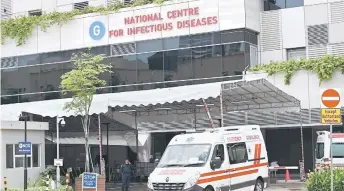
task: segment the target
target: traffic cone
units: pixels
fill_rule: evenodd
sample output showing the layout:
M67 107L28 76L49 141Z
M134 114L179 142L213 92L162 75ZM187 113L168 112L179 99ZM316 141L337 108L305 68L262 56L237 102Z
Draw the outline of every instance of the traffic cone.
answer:
M287 170L286 168L285 181L286 182L290 180L290 176L288 168Z

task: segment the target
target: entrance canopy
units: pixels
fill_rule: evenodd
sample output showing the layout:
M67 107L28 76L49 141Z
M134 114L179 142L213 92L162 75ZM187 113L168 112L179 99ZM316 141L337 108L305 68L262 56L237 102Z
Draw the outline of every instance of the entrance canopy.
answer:
M224 111L275 109L279 110L289 108L296 110L300 110L300 101L293 97L285 93L264 79L256 79L247 81L243 80L202 84L150 90L145 90L119 93L101 94L95 95L90 111L90 114L108 113L110 107L114 111L125 112L132 111L139 114L144 113L156 113L165 112L167 115L170 111L176 114L181 114L202 109L202 98L206 100L207 104L212 104L220 109L220 94L222 93ZM1 120L15 121L19 119L19 115L23 112L40 115L44 117L53 117L74 116L74 113L63 110L64 105L73 99L62 99L33 102L22 103L5 105L1 105Z

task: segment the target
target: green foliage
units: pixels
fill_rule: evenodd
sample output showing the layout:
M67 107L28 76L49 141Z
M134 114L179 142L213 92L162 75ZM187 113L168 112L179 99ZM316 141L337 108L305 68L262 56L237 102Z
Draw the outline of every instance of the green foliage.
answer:
M308 178L306 183L306 187L307 187L309 191L330 191L331 189L331 173L329 167L325 169L319 170L315 170L315 171L308 174ZM333 175L334 183L334 191L343 191L344 189L344 183L341 181L344 181L344 170L342 169L334 169Z
M258 65L248 70L253 72L262 71L267 72L270 76L277 73L284 73L284 81L286 85L290 85L290 80L293 74L298 70L304 70L316 73L320 83L319 86L323 82L332 79L333 73L337 71L344 73L344 57L340 56L325 56L320 58L314 59L302 59L298 61L293 60L274 62L273 61L268 64Z
M113 4L106 7L102 6L90 6L83 10L75 10L68 12L53 12L44 14L40 16L21 16L1 21L1 43L3 44L7 38L16 39L17 46L23 45L27 39L31 36L33 31L36 27L40 27L41 30L45 32L50 27L54 25L58 25L60 26L67 23L70 20L74 18L79 15L89 14L92 13L107 14L111 12L115 12L122 8L145 5L154 3L155 4L161 4L165 1L161 0L137 0L132 3L125 6L123 3L119 2Z
M49 189L49 191L73 191L73 188L70 186L61 186L57 189ZM27 191L45 191L45 186L40 186L42 187L29 187L28 186ZM24 191L24 189L16 188L8 188L8 191Z
M110 66L102 63L104 59L104 55L95 55L88 53L81 53L79 54L74 54L72 57L73 64L75 68L61 76L61 89L63 90L63 94L73 93L73 100L65 104L64 109L68 111L74 111L76 115L80 115L85 116L89 114L89 110L93 99L93 96L96 92L97 87L106 86L106 81L99 78L100 74L106 72L110 72Z

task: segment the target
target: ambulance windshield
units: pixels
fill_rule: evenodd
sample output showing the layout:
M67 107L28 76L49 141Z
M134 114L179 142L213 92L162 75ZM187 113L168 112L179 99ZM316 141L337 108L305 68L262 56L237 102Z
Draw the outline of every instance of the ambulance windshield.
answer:
M160 161L158 166L159 168L170 167L198 167L204 165L208 159L211 147L211 145L209 144L185 144L181 145L172 145L168 146L163 155Z

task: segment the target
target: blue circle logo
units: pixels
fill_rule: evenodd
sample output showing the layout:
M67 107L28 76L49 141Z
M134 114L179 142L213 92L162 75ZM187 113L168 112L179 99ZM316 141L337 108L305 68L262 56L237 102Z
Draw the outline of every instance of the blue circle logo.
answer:
M90 25L89 32L90 37L94 40L100 40L104 37L105 33L105 27L103 23L99 21L96 21L94 22Z

